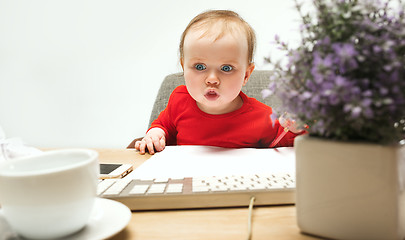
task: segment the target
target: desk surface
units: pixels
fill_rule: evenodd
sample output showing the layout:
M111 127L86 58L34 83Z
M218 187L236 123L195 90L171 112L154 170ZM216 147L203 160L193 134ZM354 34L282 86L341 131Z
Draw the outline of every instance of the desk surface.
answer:
M144 240L156 240L173 239L180 240L184 239L191 240L206 240L215 239L228 240L246 239L247 235L248 207L244 208L201 209L195 210L180 210L148 211L132 212L132 218L128 226L118 234L109 240L135 239ZM252 240L269 239L300 239L305 240L314 239L318 239L301 233L297 227L296 220L295 206L271 206L267 207L254 207L252 222ZM130 163L137 167L149 158L149 155L140 155L135 150L121 149L96 149L99 153L100 162L111 162Z

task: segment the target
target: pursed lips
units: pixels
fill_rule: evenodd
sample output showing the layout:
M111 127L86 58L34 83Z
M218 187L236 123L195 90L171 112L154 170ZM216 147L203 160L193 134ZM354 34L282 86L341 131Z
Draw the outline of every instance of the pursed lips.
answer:
M210 101L216 100L219 96L219 95L216 90L212 89L210 89L206 91L205 95L204 95L207 100L212 100Z

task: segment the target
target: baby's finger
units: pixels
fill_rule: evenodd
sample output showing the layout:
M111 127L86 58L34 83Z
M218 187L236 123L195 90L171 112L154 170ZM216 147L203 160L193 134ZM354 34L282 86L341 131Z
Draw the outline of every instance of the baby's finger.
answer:
M160 140L161 150L162 152L164 150L166 143L165 139L163 136Z
M146 146L148 150L149 154L153 154L152 155L156 152L154 150L154 145L152 140L148 140L150 141L147 141Z
M146 144L144 140L140 140L142 141L139 141L139 147L137 149L139 150L141 155L145 154L145 150Z
M161 143L158 137L154 137L153 139L152 137L152 141L156 151L158 152L163 150L161 144Z
M140 142L141 141L136 141L134 147L135 149L139 150Z

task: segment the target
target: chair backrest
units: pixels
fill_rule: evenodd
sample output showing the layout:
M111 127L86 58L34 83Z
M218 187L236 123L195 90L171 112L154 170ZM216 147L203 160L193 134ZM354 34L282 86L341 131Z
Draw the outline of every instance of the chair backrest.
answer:
M247 96L255 98L277 110L281 103L281 101L275 96L270 96L265 99L262 98L261 91L267 87L270 83L270 79L271 71L267 70L255 70L251 75L249 80L245 86L243 86L242 90ZM164 110L168 102L169 97L172 92L177 86L185 84L184 80L183 73L177 73L166 76L161 85L154 103L149 122L149 126L158 116L162 110Z

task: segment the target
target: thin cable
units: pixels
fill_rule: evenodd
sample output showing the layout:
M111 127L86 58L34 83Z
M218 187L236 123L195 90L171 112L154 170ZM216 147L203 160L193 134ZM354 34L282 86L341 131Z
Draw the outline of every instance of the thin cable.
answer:
M284 137L289 130L287 127L285 127L282 133L271 143L269 147L272 148Z
M252 224L252 212L255 199L255 197L251 197L249 206L248 221L248 231L247 240L250 240L251 239L252 231L251 222Z

